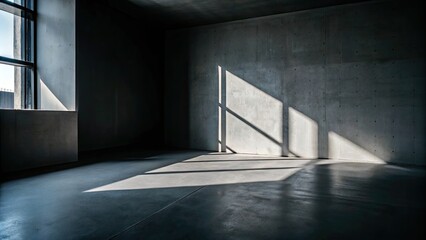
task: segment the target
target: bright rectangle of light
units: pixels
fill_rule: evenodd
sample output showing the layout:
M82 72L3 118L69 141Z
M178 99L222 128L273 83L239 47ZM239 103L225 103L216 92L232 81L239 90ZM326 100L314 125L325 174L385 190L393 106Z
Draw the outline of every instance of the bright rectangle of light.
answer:
M244 183L265 182L280 181L284 180L300 170L300 168L290 168L288 169L256 170L228 171L199 172L185 173L146 174L144 175L138 175L127 179L103 186L85 191L86 192L95 192L109 191L130 190L154 189L163 188L188 187L219 185Z
M384 164L386 162L358 145L349 140L334 132L328 132L328 137L329 159L344 159L359 162L376 163L380 164Z
M226 83L226 106L227 110L232 110L233 114L228 111L226 117L227 141L227 145L238 152L262 154L281 155L282 151L281 144L283 140L282 128L283 124L282 118L283 106L282 102L263 91L231 72L226 71L225 75Z
M46 85L43 81L43 80L40 79L40 86L41 98L40 103L41 101L41 108L45 110L59 110L66 111L67 109L64 105L56 96Z
M228 161L198 162L181 162L147 172L148 173L155 173L178 172L207 171L219 171L238 170L242 169L246 170L255 169L268 169L291 168L300 167L310 163L310 160L246 160L248 161L241 160L237 161L233 160Z
M297 156L309 158L318 158L318 124L313 120L304 114L289 106L289 148L292 153L297 155Z

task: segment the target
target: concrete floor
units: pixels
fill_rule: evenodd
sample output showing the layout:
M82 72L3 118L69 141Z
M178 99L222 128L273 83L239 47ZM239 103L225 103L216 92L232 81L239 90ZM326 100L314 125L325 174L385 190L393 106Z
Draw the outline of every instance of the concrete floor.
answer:
M3 182L0 189L0 239L218 239L425 239L425 169L368 163L324 160L315 160L233 154L222 154L188 151L159 154L148 157L135 153L106 158L104 162Z

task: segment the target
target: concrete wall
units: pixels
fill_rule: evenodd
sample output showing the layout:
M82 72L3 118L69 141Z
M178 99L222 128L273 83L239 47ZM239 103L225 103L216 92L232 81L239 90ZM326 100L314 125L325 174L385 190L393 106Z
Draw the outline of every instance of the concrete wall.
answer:
M77 1L77 68L78 90L79 132L79 150L83 151L114 147L128 144L139 143L146 148L162 144L162 108L163 104L162 85L164 37L163 32L158 32L149 26L145 26L134 19L110 7L106 1Z
M324 8L195 28L168 31L166 38L166 67L165 137L167 145L212 150L225 149L236 152L348 159L363 161L379 161L426 165L425 144L425 41L424 10L422 2L378 1L365 3Z
M0 110L0 168L1 172L6 172L26 169L56 164L71 162L77 160L77 112L32 111L20 110Z
M52 110L75 110L76 94L75 65L75 30L76 26L75 19L75 0L37 0L37 50L36 54L37 60L37 79L39 82L39 109Z

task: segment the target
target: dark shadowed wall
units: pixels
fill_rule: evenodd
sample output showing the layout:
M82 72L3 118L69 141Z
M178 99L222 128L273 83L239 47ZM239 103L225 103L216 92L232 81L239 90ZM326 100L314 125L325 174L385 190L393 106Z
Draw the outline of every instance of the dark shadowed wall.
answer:
M187 147L201 149L280 155L345 159L426 165L425 149L425 42L424 5L419 1L375 1L364 3L338 6L193 28L169 31L166 36L165 97L165 141L170 146Z
M79 129L79 151L85 151L120 146L128 144L140 143L143 147L150 147L162 144L162 108L163 104L162 87L164 36L162 32L155 30L155 26L150 26L138 23L132 18L112 8L104 1L77 1L77 62Z
M37 111L15 110L0 110L0 156L1 162L0 171L7 172L65 163L77 161L78 150L77 147L77 116L76 112L66 111Z

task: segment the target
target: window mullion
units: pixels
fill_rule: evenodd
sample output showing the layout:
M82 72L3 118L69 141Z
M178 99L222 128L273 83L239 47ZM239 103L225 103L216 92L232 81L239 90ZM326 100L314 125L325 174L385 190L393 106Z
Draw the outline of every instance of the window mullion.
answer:
M0 0L0 10L2 10L15 15L33 20L35 16L34 11L26 7L27 5L25 0L24 6L22 6L18 4L4 0Z

